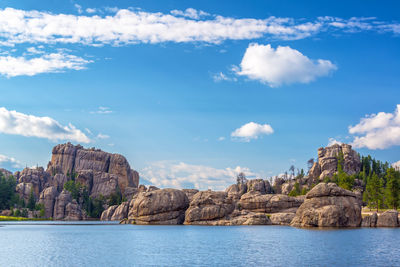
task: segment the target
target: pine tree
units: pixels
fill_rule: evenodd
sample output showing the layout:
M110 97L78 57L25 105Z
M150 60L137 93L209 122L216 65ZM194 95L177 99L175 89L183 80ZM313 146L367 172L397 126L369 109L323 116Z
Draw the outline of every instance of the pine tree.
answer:
M34 210L35 208L36 202L33 192L33 190L31 190L30 195L28 202L27 207L29 210Z
M397 209L400 199L400 173L394 170L396 169L390 167L387 171L386 179L385 200L386 205L393 208L393 209Z
M364 193L364 201L368 202L368 206L371 208L372 207L376 207L377 211L378 211L380 205L381 205L383 198L383 184L381 179L374 173L373 173L371 177L368 180L368 182L366 186L366 190Z

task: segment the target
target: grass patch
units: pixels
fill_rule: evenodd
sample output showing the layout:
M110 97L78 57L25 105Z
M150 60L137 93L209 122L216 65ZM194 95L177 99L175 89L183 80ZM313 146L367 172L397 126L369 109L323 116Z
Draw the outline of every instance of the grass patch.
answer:
M42 221L47 220L49 219L35 218L28 218L22 217L6 216L0 216L0 221Z

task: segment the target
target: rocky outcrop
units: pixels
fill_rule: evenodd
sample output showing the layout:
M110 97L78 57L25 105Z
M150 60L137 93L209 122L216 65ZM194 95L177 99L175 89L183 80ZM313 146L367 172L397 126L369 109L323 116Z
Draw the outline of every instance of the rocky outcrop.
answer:
M295 208L299 207L303 202L301 198L291 197L286 195L278 194L277 195L271 194L266 194L264 195L258 192L254 191L250 191L242 196L239 202L240 208L255 212L274 213L281 212L288 209Z
M95 172L93 175L93 184L92 189L90 192L90 196L94 198L95 198L101 195L106 197L116 192L119 190L118 181L118 177L115 175L107 173L101 172Z
M117 206L117 207L113 213L113 214L110 220L115 221L120 221L123 219L128 217L129 203L130 202L124 202Z
M26 204L28 202L31 192L33 192L33 184L31 183L26 183L22 182L22 183L17 184L16 189L16 191L20 198L24 200Z
M189 202L191 202L195 194L199 192L199 190L195 189L183 189L181 190L185 193L188 198Z
M292 226L299 227L357 227L361 225L361 207L356 196L353 192L343 189L332 183L327 184L325 183L320 183L314 187L311 191L307 193L305 201L298 209L294 218L291 223Z
M66 207L72 200L71 194L68 191L64 190L63 190L57 198L56 197L53 214L53 218L56 220L61 220L65 218L66 214Z
M236 209L230 214L223 218L209 221L197 221L193 224L202 225L224 225L228 226L233 225L268 225L272 224L269 218L266 214L260 213L256 213L244 210L240 211Z
M39 197L40 193L44 188L48 186L48 184L47 184L50 179L50 174L44 171L43 167L38 167L36 168L26 168L24 169L20 172L16 172L15 175L16 180L17 178L17 183L28 183L32 184L32 188L35 196Z
M100 220L103 221L111 221L111 219L114 213L118 206L119 205L113 205L109 207L102 212Z
M228 197L236 201L237 200L239 200L241 196L247 192L247 184L234 184L230 186L224 191L226 192Z
M73 200L65 206L65 213L64 220L69 221L77 221L86 219L86 213L83 211L82 210L80 206L75 199Z
M212 220L218 220L224 218L231 213L235 208L234 204L231 199L227 197L227 193L223 192L217 192L209 190L207 191L201 191L194 195L189 207L186 212L185 217L185 224L212 224Z
M56 198L58 194L58 191L56 187L54 185L43 190L40 195L39 203L43 204L45 212L45 216L46 218L50 218L53 217L54 206L55 204Z
M270 216L269 218L272 224L275 225L290 225L290 224L295 216L295 213L291 212L284 212L280 213L276 213L270 214Z
M318 162L315 162L308 175L312 178L318 178L321 180L326 177L330 177L334 175L337 171L338 159L339 155L343 155L343 171L350 175L354 174L359 172L361 167L360 158L357 152L352 149L351 145L345 144L335 144L325 148L318 148Z
M398 212L395 210L388 210L378 216L377 223L376 222L377 227L398 227L399 225L398 216Z
M0 173L2 173L5 177L9 177L13 175L12 172L9 171L3 168L0 168Z
M378 217L376 212L373 213L373 214L366 216L362 219L362 223L361 226L364 227L376 227L377 225L377 221Z
M57 174L52 178L51 184L55 187L57 188L58 192L61 192L63 189L64 184L68 181L72 179L61 173Z
M228 195L228 197L234 200L239 200L243 194L244 194L251 191L258 192L262 194L268 194L272 193L272 188L269 182L270 181L259 179L252 179L250 180L249 180L245 183L234 184L228 187L225 191Z
M53 148L52 154L52 158L48 165L47 170L50 174L55 175L61 173L69 177L70 176L83 175L83 181L90 186L90 180L88 174L83 171L92 171L94 175L97 173L102 173L102 175L97 175L97 177L107 174L111 177L116 179L118 186L123 193L126 187L138 187L139 177L138 173L130 168L131 167L124 156L117 154L112 154L96 149L85 149L79 145L75 146L69 143L66 144L60 144ZM95 186L95 176L93 176L93 186ZM93 194L97 195L97 191Z
M128 218L131 223L140 224L182 224L185 217L185 211L189 205L189 201L185 193L180 190L172 189L162 189L138 194L136 199L132 200L133 204L129 211L129 216Z

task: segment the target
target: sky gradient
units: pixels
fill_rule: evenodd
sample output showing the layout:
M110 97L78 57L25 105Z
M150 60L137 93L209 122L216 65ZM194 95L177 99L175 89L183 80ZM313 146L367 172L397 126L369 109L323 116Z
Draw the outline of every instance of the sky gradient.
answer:
M141 176L142 182L164 187L189 187L221 189L233 182L237 172L243 171L250 177L264 178L284 172L292 165L304 169L308 159L317 157L317 148L336 142L351 143L360 153L393 163L400 160L400 115L398 106L400 97L400 31L399 4L395 1L339 1L331 3L287 1L202 1L19 1L0 1L0 167L16 170L28 166L46 166L51 156L51 148L58 143L69 142L124 155Z

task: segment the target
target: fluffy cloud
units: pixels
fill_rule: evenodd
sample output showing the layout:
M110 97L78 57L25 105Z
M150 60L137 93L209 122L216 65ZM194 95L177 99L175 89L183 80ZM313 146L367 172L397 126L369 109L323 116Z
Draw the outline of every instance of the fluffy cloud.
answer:
M343 143L339 141L334 138L329 138L329 141L327 146L331 146L337 144L341 145Z
M36 75L42 73L49 73L60 72L68 69L77 70L85 69L85 65L91 62L82 58L73 55L69 55L62 53L52 53L37 57L31 58L7 56L0 56L0 74L8 77L12 77L25 75L30 76ZM28 49L29 53L38 52L38 50Z
M353 126L349 126L349 133L355 135L356 135L354 140L352 144L354 147L359 148L365 147L371 149L384 149L396 145L400 145L400 104L398 104L396 109L394 113L390 113L380 112L376 114L366 115L366 117L361 119L357 125Z
M216 15L201 19L207 13L190 8L183 11L174 10L170 14L145 12L139 9L115 9L116 14L102 16L96 15L85 16L81 15L56 14L36 10L30 11L10 8L0 9L0 45L13 45L23 43L79 43L89 45L101 45L108 44L117 45L137 43L184 42L195 42L218 43L228 39L235 40L254 39L264 37L272 37L276 39L301 39L316 35L321 32L334 31L344 31L348 32L361 31L370 31L399 33L399 24L394 22L382 22L372 18L352 18L348 20L332 17L320 17L312 21L297 20L290 18L269 17L265 19L242 18L238 19ZM77 10L82 13L82 7L76 5Z
M227 81L237 81L237 78L235 77L230 77L221 72L214 74L212 77L214 81L214 82Z
M252 139L258 139L260 136L272 134L274 131L272 127L268 124L260 124L252 122L250 122L246 124L237 129L231 133L231 136L242 140L248 142Z
M247 48L240 65L240 69L235 72L239 75L245 76L250 79L257 80L272 87L276 87L283 84L300 83L307 83L312 81L321 76L325 76L337 69L335 65L328 60L319 59L317 60L312 60L298 51L287 46L279 46L275 49L270 46L272 45L262 45L254 43Z
M0 154L0 167L2 167L6 169L10 169L21 168L22 166L20 162L14 158L12 157L10 157Z
M39 117L25 114L14 111L10 111L3 107L0 107L0 133L18 135L29 137L34 137L45 138L55 142L61 140L74 141L84 143L89 143L91 140L80 130L71 124L64 126L55 120L49 117Z
M399 171L400 171L400 161L398 161L392 164L393 169L394 168Z
M187 17L193 19L199 19L202 17L210 15L210 14L201 10L197 10L192 8L188 8L184 11L178 10L172 10L170 13L176 16L180 16Z
M248 178L255 178L257 175L249 170L250 169L238 166L234 168L219 169L207 166L187 164L183 162L165 161L161 161L150 164L140 172L141 176L152 184L159 187L186 188L196 188L202 190L210 189L217 190L224 190L229 185L236 183L236 175L241 172L244 172Z

